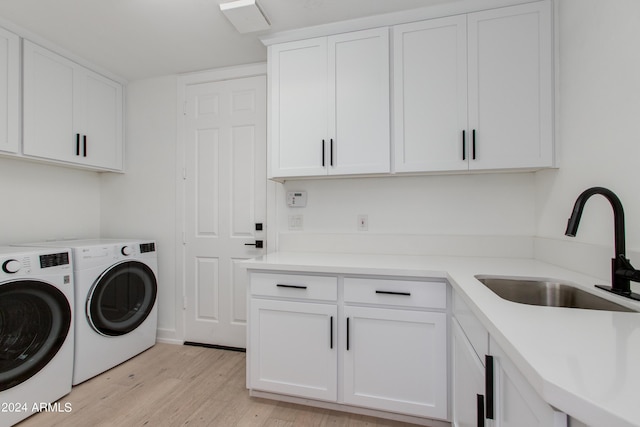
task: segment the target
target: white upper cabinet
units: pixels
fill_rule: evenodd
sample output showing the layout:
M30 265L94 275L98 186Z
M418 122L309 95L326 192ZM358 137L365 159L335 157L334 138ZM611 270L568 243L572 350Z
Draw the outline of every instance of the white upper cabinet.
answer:
M549 0L533 3L395 26L394 30L394 138L395 172L418 172L552 167L554 160L553 129L553 114L551 6Z
M20 65L19 38L18 36L6 30L0 28L0 152L11 153L18 153L20 148L19 131L20 122L19 109L19 95L20 81L19 77Z
M272 165L271 174L275 176L309 176L326 174L323 142L329 143L327 136L327 99L328 95L327 62L327 38L313 39L286 43L269 47L270 108L271 120L270 148Z
M360 174L390 172L389 103L389 40L387 27L273 45L269 47L269 63L271 106L271 132L270 137L271 177L285 177Z
M469 100L469 127L475 134L475 151L472 139L469 169L489 169L543 167L553 166L553 113L551 17L551 6L549 1L534 3L474 13L468 16Z
M395 171L402 172L463 170L468 168L462 139L467 127L467 59L466 54L467 32L466 16L462 15L395 26L393 30L394 42L394 131Z
M24 40L24 114L23 155L64 162L100 170L122 170L123 130L123 94L122 85L35 44Z
M389 87L389 32L387 28L345 34L329 37L329 136L334 139L329 155L328 174L352 174L390 172Z

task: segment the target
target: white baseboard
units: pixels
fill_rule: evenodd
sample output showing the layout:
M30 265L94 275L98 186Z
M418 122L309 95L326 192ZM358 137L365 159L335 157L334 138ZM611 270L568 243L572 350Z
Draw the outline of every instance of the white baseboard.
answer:
M185 342L182 339L177 337L176 330L170 329L164 329L158 328L156 334L156 342L166 343L173 344L181 345Z

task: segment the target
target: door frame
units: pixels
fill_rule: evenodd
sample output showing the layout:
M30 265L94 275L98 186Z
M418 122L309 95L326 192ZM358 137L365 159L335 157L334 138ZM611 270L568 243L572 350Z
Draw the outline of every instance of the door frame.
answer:
M187 87L191 85L258 76L267 76L267 63L255 63L246 65L223 68L179 75L177 79L177 107L176 164L175 175L176 189L175 260L176 271L175 302L175 313L177 338L183 343L185 335L186 319L185 301L186 289L185 266L185 226L186 212L185 197L186 145L185 141L186 135L186 97ZM276 183L267 179L266 198L265 248L264 253L275 251L277 246L276 213ZM269 113L267 107L267 128L268 126ZM268 83L267 85L267 98L268 96ZM269 152L267 146L267 157Z

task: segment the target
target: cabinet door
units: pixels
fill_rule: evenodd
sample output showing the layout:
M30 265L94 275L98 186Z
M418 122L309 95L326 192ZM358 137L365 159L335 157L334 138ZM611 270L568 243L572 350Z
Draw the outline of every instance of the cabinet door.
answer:
M494 427L567 427L567 418L565 414L556 411L539 397L535 391L513 364L499 346L491 338L490 343L490 350L493 357L494 385Z
M324 37L269 46L269 83L271 101L270 116L271 129L270 140L271 176L277 177L326 175L328 160L325 153L330 142L327 136L327 39Z
M400 172L463 170L468 169L467 144L467 23L465 15L443 18L400 25L393 27L394 41L394 133L395 171Z
M78 92L82 96L75 104L75 115L83 128L78 130L82 137L82 144L81 161L88 165L104 168L118 170L122 169L123 126L122 127L123 107L122 85L89 70L83 70L78 75Z
M122 86L59 55L25 40L24 45L24 128L23 151L25 155L77 164L94 168L121 170L122 165L123 125Z
M549 1L545 1L468 14L469 96L469 126L475 134L475 147L471 152L470 169L522 168L552 166L553 157L552 110L552 77L551 8Z
M337 309L336 305L271 300L252 298L250 316L250 388L265 391L336 402L337 398L337 360L335 331L337 319Z
M346 306L344 310L345 345L344 358L344 403L418 416L447 419L448 380L446 313L440 313Z
M330 167L329 174L349 174L390 172L389 89L389 37L387 27L332 36L328 38L329 102Z
M73 162L81 161L79 146L79 141L76 136L79 125L74 121L74 79L77 72L76 64L46 49L24 40L24 106L23 153L27 155L49 159Z
M18 153L20 144L19 135L20 120L19 119L19 69L20 65L19 40L18 36L6 30L0 28L0 151L12 153Z
M478 427L483 425L485 398L484 367L455 319L452 322L453 336L453 389L452 394L453 400L452 404L453 410L453 425L457 427Z

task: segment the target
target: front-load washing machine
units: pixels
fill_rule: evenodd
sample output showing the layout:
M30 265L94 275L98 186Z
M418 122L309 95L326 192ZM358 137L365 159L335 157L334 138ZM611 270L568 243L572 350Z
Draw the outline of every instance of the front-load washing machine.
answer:
M52 410L55 401L71 392L74 352L74 299L72 257L69 249L0 247L0 427L10 426L41 410ZM67 403L58 409L71 410Z
M156 340L157 318L157 255L155 242L150 240L102 239L87 240L68 240L42 243L33 245L60 246L71 248L73 257L76 306L75 328L76 338L73 377L73 385L83 382L127 360L153 346Z

